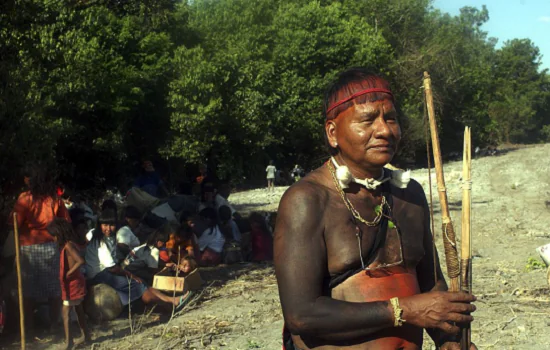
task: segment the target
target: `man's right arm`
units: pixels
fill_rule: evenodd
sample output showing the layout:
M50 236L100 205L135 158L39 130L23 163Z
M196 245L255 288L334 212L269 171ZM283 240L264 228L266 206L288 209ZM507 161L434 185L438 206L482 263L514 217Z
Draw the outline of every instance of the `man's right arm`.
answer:
M282 198L279 208L275 236L275 267L283 312L286 324L292 334L304 337L314 337L331 341L344 341L366 336L382 329L393 327L394 321L393 309L389 301L354 303L337 300L323 294L323 283L327 268L327 251L324 238L324 217L329 199L317 188L307 182L289 189ZM475 297L464 293L432 292L426 293L399 299L403 312L402 318L408 323L423 328L436 328L448 333L458 333L458 328L449 322L471 322L473 318L465 313L475 311L475 307L467 303L475 301Z
M368 335L381 329L392 327L394 322L392 308L387 301L362 303L352 303L337 300L323 294L323 282L327 267L327 252L323 235L324 231L323 216L327 198L319 190L309 183L303 183L302 186L293 187L286 192L279 207L275 236L275 266L283 312L286 324L292 334L335 341L348 340Z

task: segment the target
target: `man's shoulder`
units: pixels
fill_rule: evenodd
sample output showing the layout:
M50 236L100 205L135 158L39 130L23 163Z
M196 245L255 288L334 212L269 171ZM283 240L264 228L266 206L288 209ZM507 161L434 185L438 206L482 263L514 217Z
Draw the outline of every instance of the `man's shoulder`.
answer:
M20 206L25 206L29 205L32 201L33 198L31 192L29 191L24 191L26 192L22 192L18 197L16 204Z
M424 190L422 186L419 182L412 178L411 178L406 188L400 188L394 187L393 194L403 200L404 202L422 206L426 203L426 196Z
M291 205L321 207L329 196L329 190L322 175L322 171L320 168L311 172L306 177L289 187L284 194L281 202L291 204Z
M19 194L21 195L18 196L18 200L20 200L32 198L32 195L30 191L25 191Z
M131 237L135 236L132 230L127 226L123 226L117 231L116 236L119 237Z

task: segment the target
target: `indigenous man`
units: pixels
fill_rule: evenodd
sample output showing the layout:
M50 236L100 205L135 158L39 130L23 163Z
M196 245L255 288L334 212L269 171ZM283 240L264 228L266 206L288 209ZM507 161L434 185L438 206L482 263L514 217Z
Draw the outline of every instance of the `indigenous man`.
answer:
M408 182L399 171L384 170L384 166L392 160L401 137L393 95L387 81L362 69L352 69L340 74L328 90L324 100L325 132L332 158L286 191L280 204L275 235L275 264L280 296L285 320L284 345L285 350L302 349L422 349L424 327L440 349L461 349L456 341L459 328L455 323L469 323L474 319L468 313L475 311L475 297L469 294L448 292L432 243L427 202L422 187L415 181Z

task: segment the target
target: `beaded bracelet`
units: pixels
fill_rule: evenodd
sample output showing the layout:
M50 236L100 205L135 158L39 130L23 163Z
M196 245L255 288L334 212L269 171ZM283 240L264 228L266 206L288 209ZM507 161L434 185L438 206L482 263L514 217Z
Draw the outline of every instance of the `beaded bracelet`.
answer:
M403 309L400 308L399 301L397 297L395 297L390 299L390 302L392 306L394 313L394 327L399 327L403 325L406 321L402 319Z

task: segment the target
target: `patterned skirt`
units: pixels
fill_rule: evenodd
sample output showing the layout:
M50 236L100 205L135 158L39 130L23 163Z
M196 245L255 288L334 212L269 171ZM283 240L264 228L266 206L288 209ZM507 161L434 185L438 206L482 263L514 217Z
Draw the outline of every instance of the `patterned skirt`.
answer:
M24 246L21 246L21 264L23 288L23 294L25 298L42 299L61 297L61 293L59 277L59 273L60 255L58 245L54 242Z

